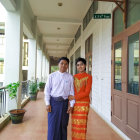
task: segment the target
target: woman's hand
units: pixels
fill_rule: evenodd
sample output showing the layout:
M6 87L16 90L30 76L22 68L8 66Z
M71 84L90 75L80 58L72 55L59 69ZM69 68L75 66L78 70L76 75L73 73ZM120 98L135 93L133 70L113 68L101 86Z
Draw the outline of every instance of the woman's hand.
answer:
M74 96L70 95L69 94L68 98L70 101L75 99Z
M69 114L73 112L73 107L68 107L67 113L69 113Z

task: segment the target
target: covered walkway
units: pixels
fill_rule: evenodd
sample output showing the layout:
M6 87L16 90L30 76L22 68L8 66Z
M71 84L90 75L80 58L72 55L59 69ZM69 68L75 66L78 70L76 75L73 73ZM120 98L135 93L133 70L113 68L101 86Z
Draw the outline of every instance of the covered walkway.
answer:
M58 0L0 0L0 4L2 5L5 12L0 12L0 21L2 16L5 18L0 22L0 119L7 119L6 116L9 110L17 108L21 108L22 104L29 98L29 90L30 82L38 83L47 81L49 74L57 70L57 61L60 57L65 56L70 60L68 72L74 76L77 72L75 61L78 57L82 57L86 59L87 63L86 72L92 75L92 90L90 95L91 103L91 108L93 108L96 113L91 110L90 109L87 139L90 140L99 139L103 140L120 139L106 124L102 119L106 121L124 140L140 140L140 13L140 0ZM0 132L0 140L15 139L19 140L46 139L47 117L43 100L43 94L39 93L38 101L34 102L29 102L26 106L27 111L24 118L24 123L17 125L10 124ZM5 88L8 84L19 81L23 84L18 88L17 99L17 106L15 101L10 99ZM71 136L70 125L69 126L69 140ZM2 125L0 120L0 129Z
M25 107L25 108L27 111L24 117L23 123L19 124L13 124L10 122L0 133L0 140L24 140L45 140L47 139L46 135L47 129L47 117L46 119L47 114L45 110L45 106L43 96L44 96L43 92L39 92L38 95L38 99L35 101L30 101ZM121 140L121 139L105 122L91 109L90 108L89 116L88 127L87 136L87 140ZM68 133L68 140L71 140L71 130L70 123L72 122L69 122Z

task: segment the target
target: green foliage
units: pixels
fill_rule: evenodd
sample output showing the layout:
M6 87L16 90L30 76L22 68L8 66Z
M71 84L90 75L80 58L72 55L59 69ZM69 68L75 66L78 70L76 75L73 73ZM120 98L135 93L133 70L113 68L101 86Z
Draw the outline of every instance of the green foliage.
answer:
M59 70L58 66L51 66L51 73Z
M42 82L39 82L39 88L44 88L46 83Z
M6 90L7 89L9 93L9 97L12 99L16 98L17 96L17 92L19 85L20 87L20 82L15 82L17 83L10 83L10 84L6 86Z
M37 94L37 83L35 82L31 82L29 85L30 92L28 93L33 94Z

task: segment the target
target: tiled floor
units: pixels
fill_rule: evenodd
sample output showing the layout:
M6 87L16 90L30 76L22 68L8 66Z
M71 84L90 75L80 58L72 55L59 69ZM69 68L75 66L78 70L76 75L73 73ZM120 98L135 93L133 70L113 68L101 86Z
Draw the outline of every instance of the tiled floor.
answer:
M27 111L25 114L24 118L23 123L19 124L13 124L10 122L0 133L0 140L47 140L47 136L46 138L47 132L47 113L46 113L44 101L43 96L44 96L43 93L39 92L37 101L31 101L27 104L25 108ZM121 139L105 122L91 109L90 108L88 124L87 136L87 140L121 140ZM71 129L70 122L69 120L68 135L68 140L71 140Z

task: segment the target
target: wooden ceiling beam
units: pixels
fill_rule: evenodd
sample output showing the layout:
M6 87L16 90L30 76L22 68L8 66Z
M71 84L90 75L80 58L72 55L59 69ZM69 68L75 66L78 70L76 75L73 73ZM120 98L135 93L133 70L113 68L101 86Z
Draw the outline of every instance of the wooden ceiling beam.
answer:
M123 13L124 11L124 9L122 8L120 3L119 2L115 2L118 7L122 10Z
M124 0L93 0L95 1L99 1L112 2L118 2L123 3Z

